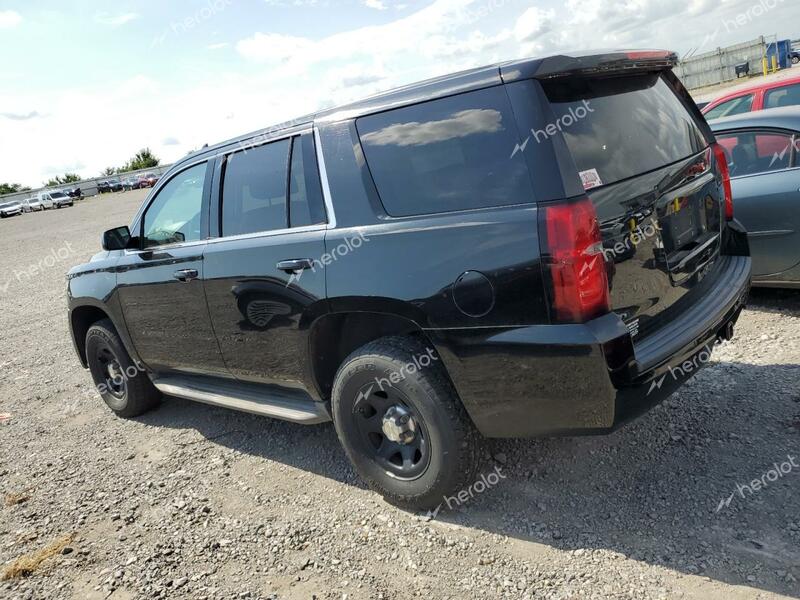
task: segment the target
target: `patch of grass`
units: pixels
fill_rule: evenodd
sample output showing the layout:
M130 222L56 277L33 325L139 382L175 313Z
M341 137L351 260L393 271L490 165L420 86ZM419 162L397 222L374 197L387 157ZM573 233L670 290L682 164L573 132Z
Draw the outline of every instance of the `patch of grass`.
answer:
M18 505L27 502L30 498L27 492L23 492L19 493L12 493L6 494L5 499L5 505L9 507Z
M27 577L33 574L42 564L46 560L60 553L74 538L76 534L73 533L62 537L52 542L43 548L37 551L20 557L4 569L0 580L4 581L21 577Z

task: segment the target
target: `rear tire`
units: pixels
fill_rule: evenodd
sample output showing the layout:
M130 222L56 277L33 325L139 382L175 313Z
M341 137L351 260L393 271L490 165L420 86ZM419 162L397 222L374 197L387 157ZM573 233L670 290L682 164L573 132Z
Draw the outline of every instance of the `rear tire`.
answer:
M474 427L434 351L407 337L385 337L367 344L350 355L340 367L335 378L332 393L332 412L338 436L350 460L363 480L390 503L406 509L424 510L439 507L446 497L454 495L474 482L479 461L482 438Z
M87 361L96 388L112 411L119 416L125 418L136 417L158 406L162 395L153 385L147 374L136 366L126 350L110 319L104 319L92 325L87 332L85 345Z

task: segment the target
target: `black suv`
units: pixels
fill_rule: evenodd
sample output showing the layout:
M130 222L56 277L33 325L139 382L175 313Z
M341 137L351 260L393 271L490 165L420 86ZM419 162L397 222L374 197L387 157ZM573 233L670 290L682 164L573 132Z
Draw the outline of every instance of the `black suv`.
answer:
M481 438L608 432L664 398L707 362L714 343L730 336L748 295L751 266L745 232L734 219L727 165L710 129L672 70L676 55L661 51L556 56L501 64L427 81L200 150L173 166L159 181L130 225L105 232L102 253L69 273L69 321L76 350L110 408L121 417L134 417L156 406L164 394L306 424L331 421L358 474L390 501L405 507L431 508L475 481Z

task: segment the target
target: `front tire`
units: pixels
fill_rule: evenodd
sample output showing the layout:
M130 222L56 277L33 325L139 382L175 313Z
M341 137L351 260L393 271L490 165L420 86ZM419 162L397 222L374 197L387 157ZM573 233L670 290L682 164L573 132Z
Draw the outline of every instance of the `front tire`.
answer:
M434 351L407 337L387 337L371 342L354 352L344 362L335 376L332 395L332 412L338 436L350 460L363 480L390 503L406 509L424 510L437 508L448 498L473 483L480 458L481 437L474 427Z
M97 390L114 413L123 418L130 418L138 416L156 407L161 399L161 394L153 385L147 374L136 366L126 350L110 319L103 319L90 327L86 336L86 353L88 365Z

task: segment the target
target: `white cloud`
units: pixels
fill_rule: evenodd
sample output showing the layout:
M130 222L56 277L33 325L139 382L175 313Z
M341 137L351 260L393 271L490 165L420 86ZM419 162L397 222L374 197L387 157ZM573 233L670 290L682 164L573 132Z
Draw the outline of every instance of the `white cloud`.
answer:
M23 20L21 15L17 12L13 10L8 10L4 11L0 11L0 29L6 29L15 27L19 25Z
M377 10L385 10L388 8L383 0L364 0L364 5L369 8Z
M800 21L800 2L779 0L776 8L748 21L747 25L728 33L723 22L751 9L759 0L626 0L620 4L602 0L567 0L566 5L548 11L518 0L428 0L426 7L401 13L387 0L394 21L377 25L355 28L317 39L262 29L231 45L242 58L259 66L238 68L226 62L224 70L204 73L205 80L192 77L184 84L176 64L170 64L162 81L153 74L120 80L121 75L110 74L108 83L89 87L78 84L41 94L15 82L15 92L4 87L0 114L4 144L0 144L0 160L6 179L34 186L56 173L46 173L45 165L61 168L82 163L81 176L97 175L104 167L121 165L142 147L149 146L166 163L183 157L188 151L318 110L352 101L380 90L479 65L528 56L601 47L661 47L684 51L701 42L710 31L721 30L714 44L723 45L754 38L765 32L791 35L791 25ZM197 47L222 47L212 35ZM394 131L395 135L409 140L420 131ZM430 135L446 135L447 123L441 123ZM475 121L490 127L490 119ZM306 0L284 0L287 5Z
M245 58L259 62L283 62L313 47L314 43L308 39L280 34L264 34L259 32L250 38L239 41L236 45L237 51Z
M140 18L140 14L132 12L113 15L104 12L95 15L95 21L102 24L110 26L120 26Z

